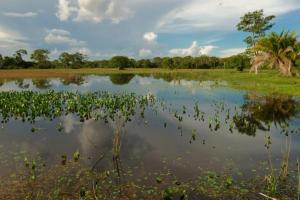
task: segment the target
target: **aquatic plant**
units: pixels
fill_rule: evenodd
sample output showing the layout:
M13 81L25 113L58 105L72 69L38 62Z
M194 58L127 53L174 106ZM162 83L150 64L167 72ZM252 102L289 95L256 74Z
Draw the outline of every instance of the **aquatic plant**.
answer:
M151 95L142 96L138 96L132 93L128 94L113 94L106 92L97 92L84 94L68 92L59 92L49 91L45 93L42 93L30 91L15 92L11 91L12 92L0 92L0 115L2 123L7 123L12 118L35 123L37 119L47 118L51 120L64 115L75 114L82 122L86 120L93 119L97 120L101 119L107 121L108 119L115 120L116 117L121 116L125 117L125 122L130 121L132 116L135 115L137 109L144 111L146 106L152 106L155 102L155 97ZM61 125L59 125L57 130L61 130Z

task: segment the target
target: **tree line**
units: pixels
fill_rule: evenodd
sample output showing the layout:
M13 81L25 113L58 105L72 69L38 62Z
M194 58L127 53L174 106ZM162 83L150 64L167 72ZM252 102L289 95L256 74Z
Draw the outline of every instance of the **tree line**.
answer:
M223 68L235 68L242 71L245 68L250 67L250 58L245 54L240 54L225 58L204 55L197 57L188 56L184 57L157 57L150 59L142 59L138 60L124 56L115 56L107 60L90 60L84 55L80 53L71 53L63 52L58 59L52 60L49 59L50 51L46 49L40 49L34 50L30 56L31 61L24 60L24 57L28 55L28 52L24 49L20 49L11 56L7 56L3 57L0 53L0 69L12 69L35 68L43 69L56 68L71 68L75 69L80 68L117 68L121 69L128 68L154 68L183 69L200 69Z

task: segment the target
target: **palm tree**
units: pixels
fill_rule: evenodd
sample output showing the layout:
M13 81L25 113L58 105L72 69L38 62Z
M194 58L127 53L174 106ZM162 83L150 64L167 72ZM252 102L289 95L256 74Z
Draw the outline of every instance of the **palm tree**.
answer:
M288 76L292 76L292 68L294 65L296 59L299 55L300 51L300 43L297 39L297 34L294 32L282 32L279 34L272 32L271 34L258 40L255 45L250 50L255 53L252 59L252 66L251 70L253 70L257 73L259 67L262 67L263 65L267 65L271 68L278 68L282 74Z

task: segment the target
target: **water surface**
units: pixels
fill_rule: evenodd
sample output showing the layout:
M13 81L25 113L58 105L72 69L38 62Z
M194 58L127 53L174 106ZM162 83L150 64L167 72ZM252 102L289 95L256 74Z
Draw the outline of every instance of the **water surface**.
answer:
M279 166L283 156L282 152L286 148L290 148L291 167L295 167L296 158L300 152L300 137L298 130L300 124L299 109L299 102L292 97L277 95L264 95L232 89L224 82L191 80L187 79L174 79L169 76L155 76L121 75L116 74L108 76L77 76L66 79L56 78L47 79L1 80L0 91L17 91L28 90L45 92L49 90L60 91L68 91L84 93L95 91L124 92L133 92L140 95L152 94L164 102L173 112L160 109L155 113L147 110L145 120L136 115L132 121L126 124L121 139L120 161L122 168L134 170L133 177L138 178L150 173L168 170L180 177L191 178L201 170L222 170L228 165L250 177L257 172L258 166L267 161L266 138L271 136L272 159L275 165ZM70 114L51 121L40 119L34 125L27 122L12 120L2 126L0 130L0 176L8 176L21 166L24 156L38 158L48 167L60 163L62 154L71 157L77 149L81 154L81 162L85 165L101 170L113 168L112 155L112 147L116 124L112 122L107 123L91 120L80 122L76 116ZM194 108L196 102L204 114L204 123L201 119L194 120ZM181 123L174 115L175 111L184 116ZM59 132L56 127L61 123L64 131ZM220 127L216 128L215 117L220 121ZM103 160L97 164L98 159L103 156ZM32 133L32 127L37 128L36 132ZM230 131L231 123L233 127Z

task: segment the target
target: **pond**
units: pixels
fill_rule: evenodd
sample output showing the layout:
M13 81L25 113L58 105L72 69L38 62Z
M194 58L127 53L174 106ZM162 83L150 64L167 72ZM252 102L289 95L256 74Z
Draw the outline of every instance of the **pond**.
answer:
M29 120L23 120L12 115L7 122L1 124L0 133L0 177L8 181L15 180L18 174L26 170L26 162L33 160L45 170L49 172L53 167L66 164L66 160L72 159L76 153L80 156L79 162L81 168L89 168L99 172L104 171L117 170L120 182L133 181L141 183L145 186L153 184L153 176L160 183L159 177L167 174L182 180L193 179L203 171L211 171L222 172L229 170L237 180L247 180L257 176L269 173L270 168L280 169L286 157L289 162L289 169L295 172L297 168L297 158L300 153L300 105L297 98L273 94L268 95L238 90L229 87L226 82L193 80L183 77L175 77L163 75L123 75L116 74L99 76L93 75L62 78L11 80L2 80L0 88L1 94L9 91L35 91L44 94L50 91L54 93L75 92L80 95L86 95L92 92L105 91L114 94L133 93L137 96L152 96L156 99L154 105L145 107L145 111L142 118L137 110L126 123L122 118L115 120L95 120L91 117L83 120L75 113L65 113L52 119L45 117L37 117L34 123ZM44 173L39 171L35 174Z

